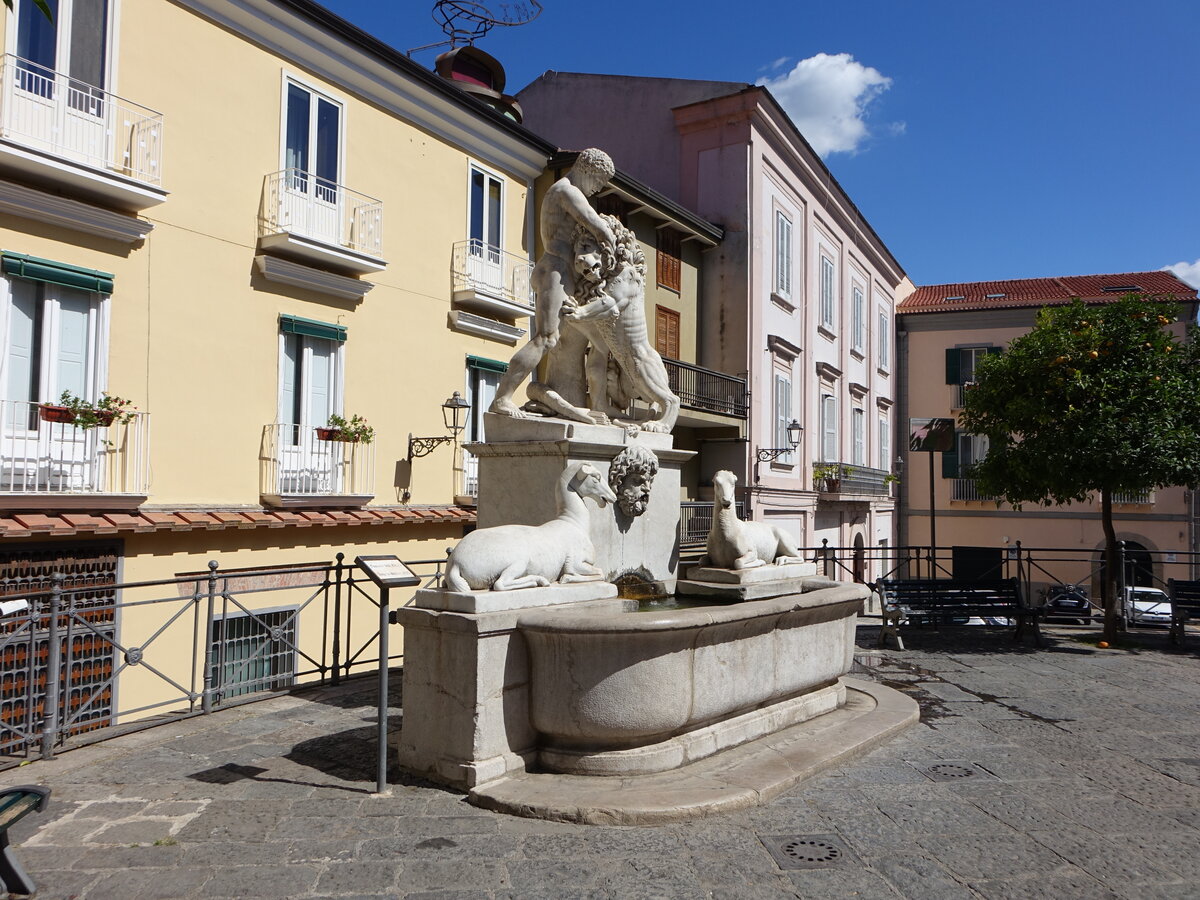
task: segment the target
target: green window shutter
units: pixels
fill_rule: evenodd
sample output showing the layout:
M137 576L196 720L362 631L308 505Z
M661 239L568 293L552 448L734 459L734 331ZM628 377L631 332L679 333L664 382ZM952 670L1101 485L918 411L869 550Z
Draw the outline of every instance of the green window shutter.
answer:
M960 360L960 352L958 348L947 348L945 351L946 369L946 384L959 384Z
M955 435L954 450L942 452L942 478L959 478L959 467L958 438L959 432L955 431Z
M69 264L8 251L0 251L0 267L4 274L29 280L44 282L92 292L112 294L114 286L114 276L110 273L85 268Z
M467 355L467 367L485 371L504 374L508 369L508 363L471 355Z
M279 318L280 330L285 333L289 333L341 342L347 341L347 330L346 326L321 322L282 313Z
M987 347L987 355L999 355L1003 353L1003 348L999 347Z

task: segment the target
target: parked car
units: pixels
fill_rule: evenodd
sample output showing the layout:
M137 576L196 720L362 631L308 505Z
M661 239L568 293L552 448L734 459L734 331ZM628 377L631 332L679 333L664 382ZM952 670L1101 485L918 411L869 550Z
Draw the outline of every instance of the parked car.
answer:
M1172 609L1168 595L1160 589L1151 587L1130 586L1126 588L1122 611L1122 620L1125 625L1171 625Z
M1080 624L1090 624L1092 617L1092 609L1085 586L1074 584L1055 584L1047 588L1045 609L1047 618L1062 618L1074 620Z

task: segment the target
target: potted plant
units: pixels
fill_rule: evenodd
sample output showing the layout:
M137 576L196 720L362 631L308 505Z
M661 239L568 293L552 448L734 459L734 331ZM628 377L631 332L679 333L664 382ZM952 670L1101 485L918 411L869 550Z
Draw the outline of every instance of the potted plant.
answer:
M58 404L39 404L40 417L46 422L69 424L82 429L88 429L98 427L108 427L114 424L128 424L133 421L137 411L131 401L104 392L100 400L95 402L84 399L64 389Z
M316 428L318 440L352 443L371 443L375 435L375 430L364 418L356 414L348 419L336 414L331 414L326 426Z
M840 479L844 468L838 463L821 463L813 466L813 478L819 489L829 493L836 493L840 487Z

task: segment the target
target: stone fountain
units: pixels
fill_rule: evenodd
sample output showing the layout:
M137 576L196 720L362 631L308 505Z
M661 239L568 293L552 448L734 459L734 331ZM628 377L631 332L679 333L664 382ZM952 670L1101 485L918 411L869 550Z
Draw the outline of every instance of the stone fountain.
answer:
M405 634L400 765L416 774L469 792L472 802L513 813L587 822L660 822L761 801L811 772L873 745L916 719L916 705L887 689L850 681L855 623L868 589L818 578L786 532L736 518L732 472L715 476L716 510L705 559L681 579L678 572L680 469L692 453L674 449L670 435L679 407L660 357L649 344L644 313L645 262L636 239L617 219L595 213L588 201L614 173L606 154L590 149L546 192L541 219L544 252L533 272L538 304L534 337L515 354L484 425L488 442L469 446L479 460L478 528L452 551L443 588L419 590L412 605L396 612ZM703 599L696 607L639 612L638 594L672 595ZM527 386L529 402L518 408L513 394L541 363L544 375ZM762 765L763 754L796 760L782 772Z

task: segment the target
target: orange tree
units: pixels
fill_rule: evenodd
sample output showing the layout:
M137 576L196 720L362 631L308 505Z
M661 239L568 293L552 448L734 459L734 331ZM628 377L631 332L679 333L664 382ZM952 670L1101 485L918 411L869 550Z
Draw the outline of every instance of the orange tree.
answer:
M985 358L976 369L976 383L965 395L961 424L969 433L988 436L989 452L971 471L981 491L1019 509L1023 503L1054 505L1100 496L1105 549L1104 604L1104 639L1115 640L1119 615L1116 581L1117 544L1112 515L1113 494L1177 485L1194 488L1200 481L1200 359L1194 326L1183 342L1168 329L1180 310L1169 298L1141 298L1129 295L1107 305L1089 306L1077 299L1069 305L1042 308L1032 331L1012 342L1006 353Z

